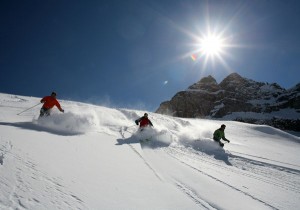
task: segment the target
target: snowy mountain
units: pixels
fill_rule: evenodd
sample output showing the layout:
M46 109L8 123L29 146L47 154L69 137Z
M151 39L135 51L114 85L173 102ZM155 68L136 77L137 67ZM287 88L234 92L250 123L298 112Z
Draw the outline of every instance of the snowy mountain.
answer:
M291 89L286 90L275 83L271 84L258 82L242 77L238 73L233 73L227 76L219 85L212 76L205 77L185 90L178 93L169 101L163 102L157 110L157 113L165 114L179 117L194 118L203 118L223 120L233 120L243 122L258 124L267 124L285 130L300 131L300 83Z
M277 209L299 209L300 201L300 161L299 156L300 138L277 129L264 125L256 125L230 121L223 121L204 119L193 119L177 118L149 112L149 117L155 128L139 132L134 120L143 115L143 111L123 109L116 109L69 101L60 101L66 113L60 113L55 107L50 117L38 119L40 98L4 94L0 94L0 209L160 209ZM227 125L226 136L231 142L225 145L224 150L211 140L212 133L223 123ZM139 143L146 138L151 141Z

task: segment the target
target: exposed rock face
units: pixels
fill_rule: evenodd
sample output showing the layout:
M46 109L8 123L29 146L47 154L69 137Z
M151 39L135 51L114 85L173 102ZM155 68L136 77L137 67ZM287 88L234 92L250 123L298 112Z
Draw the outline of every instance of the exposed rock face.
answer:
M187 90L179 92L170 100L162 103L156 112L158 113L187 118L211 118L229 120L234 120L251 123L262 124L267 124L282 129L300 131L300 83L293 88L286 90L275 83L271 84L259 82L244 78L235 72L227 76L219 85L212 76L204 77L198 82L190 86Z

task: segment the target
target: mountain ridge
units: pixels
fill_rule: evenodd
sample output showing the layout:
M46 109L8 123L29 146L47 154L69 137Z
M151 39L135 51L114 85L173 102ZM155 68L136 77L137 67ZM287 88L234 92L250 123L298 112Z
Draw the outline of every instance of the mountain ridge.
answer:
M284 130L300 131L300 83L289 89L285 89L276 83L271 83L259 82L243 77L236 73L232 73L225 78L218 84L214 77L210 75L202 78L197 82L190 86L185 90L175 94L170 101L162 102L156 112L157 113L186 118L201 118L231 120L256 124L266 124Z

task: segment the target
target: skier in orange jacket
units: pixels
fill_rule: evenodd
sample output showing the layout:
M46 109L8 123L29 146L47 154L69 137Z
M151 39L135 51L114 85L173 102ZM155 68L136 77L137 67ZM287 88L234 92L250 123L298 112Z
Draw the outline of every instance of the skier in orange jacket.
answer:
M40 117L47 116L51 115L50 114L51 109L55 106L62 112L64 112L64 111L61 107L59 103L56 99L56 94L57 93L53 92L52 91L51 96L46 96L41 99L41 103L44 103L40 111Z

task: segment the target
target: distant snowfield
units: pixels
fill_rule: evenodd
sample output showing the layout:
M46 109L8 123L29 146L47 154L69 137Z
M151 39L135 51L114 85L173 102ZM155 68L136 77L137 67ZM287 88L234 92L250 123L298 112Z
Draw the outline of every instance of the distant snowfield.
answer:
M143 115L143 111L123 109L114 109L71 101L60 101L66 113L59 113L55 107L50 117L38 119L40 105L18 115L22 111L39 103L40 98L0 94L0 209L231 209L300 209L300 138L268 126L261 126L229 121L223 121L175 118L149 112L149 116L155 127L138 133L134 120ZM232 141L223 149L211 140L212 133L224 123L226 126L226 137ZM149 142L140 143L141 139L150 139Z

